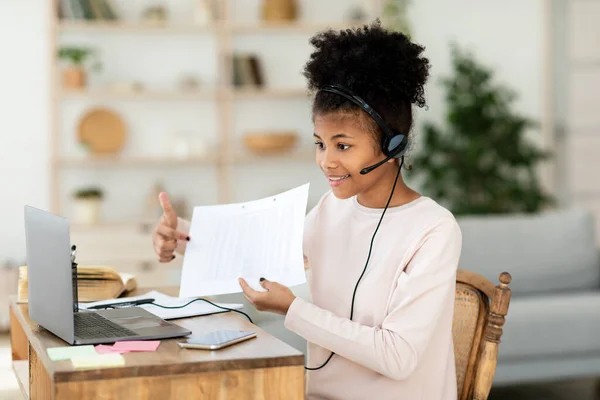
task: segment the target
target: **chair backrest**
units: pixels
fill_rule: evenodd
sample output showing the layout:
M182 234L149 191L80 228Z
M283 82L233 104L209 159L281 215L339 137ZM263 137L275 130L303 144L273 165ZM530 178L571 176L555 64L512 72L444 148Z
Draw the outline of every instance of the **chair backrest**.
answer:
M470 271L459 270L457 274L455 306L453 324L453 335L458 393L458 400L487 400L491 388L495 372L499 344L510 300L511 292L508 286L511 280L510 274L506 272L501 273L499 277L500 283L496 288L489 280L478 274Z

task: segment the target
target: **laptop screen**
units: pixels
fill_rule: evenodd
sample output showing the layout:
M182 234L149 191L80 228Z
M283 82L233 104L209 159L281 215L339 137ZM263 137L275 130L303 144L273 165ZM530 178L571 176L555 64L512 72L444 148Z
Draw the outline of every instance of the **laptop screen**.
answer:
M25 206L25 221L29 314L30 318L41 326L47 329L67 342L72 344L74 340L73 293L70 252L70 233L68 220L45 211L29 206Z

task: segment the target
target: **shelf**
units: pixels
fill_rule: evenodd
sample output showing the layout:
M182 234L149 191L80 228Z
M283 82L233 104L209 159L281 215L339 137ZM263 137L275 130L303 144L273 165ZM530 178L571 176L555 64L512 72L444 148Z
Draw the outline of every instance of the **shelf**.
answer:
M154 101L189 101L212 100L216 99L221 95L225 95L235 99L242 99L299 98L303 97L308 98L308 90L301 88L234 88L229 90L199 91L192 91L188 92L182 91L142 91L138 92L132 91L121 91L106 89L63 90L59 92L59 96L64 99L119 100Z
M285 22L271 21L267 22L231 23L225 25L217 23L205 25L162 23L154 23L113 21L59 20L58 25L58 31L64 33L68 32L77 33L150 33L192 34L203 33L216 33L220 31L235 33L260 33L275 30L303 33L314 33L331 28L337 30L345 29L360 26L368 22L341 21L329 23L315 23L300 21Z
M286 161L315 162L315 148L309 148L293 149L289 151L278 153L261 155L242 150L241 149L234 152L232 156L232 163L237 164L270 161L280 161L284 158Z
M184 34L207 33L216 32L219 28L218 24L203 25L183 24L155 23L113 21L98 21L60 20L58 23L58 32L70 32L91 33L95 32L108 33L163 33Z
M116 20L58 19L58 2L54 2L54 12L48 13L48 23L51 35L51 51L54 55L62 45L77 39L92 47L99 46L118 58L109 62L129 61L125 56L140 41L149 46L151 52L169 57L173 44L190 46L192 52L202 48L202 61L216 66L209 81L201 83L197 91L181 90L179 85L160 86L152 84L156 76L178 82L178 72L170 65L134 65L130 67L154 69L139 78L147 90L137 90L117 81L98 82L80 90L68 90L62 86L61 60L56 57L49 57L51 69L51 95L53 119L51 141L51 194L50 209L59 214L67 211L61 203L69 204L62 181L63 175L72 171L95 172L109 176L113 175L116 182L120 180L119 173L123 171L146 176L162 170L214 172L217 203L227 204L233 200L235 189L235 174L250 166L265 170L290 161L299 169L315 166L315 148L309 144L299 140L296 148L277 154L255 154L245 147L243 139L237 134L239 107L251 106L250 111L261 110L267 112L276 104L292 105L302 112L308 107L313 93L308 90L303 82L288 78L267 80L261 88L249 86L233 87L233 52L258 48L265 52L264 61L268 61L267 55L281 51L293 53L292 44L329 29L340 30L359 27L369 24L372 20L351 21L340 14L306 13L315 17L300 18L294 21L262 21L260 11L252 18L247 11L232 13L233 2L223 9L222 18L205 24L194 22L190 7L185 9L177 2L162 2L169 12L173 3L173 16L182 16L179 21L145 22L139 17L148 6L148 0L144 0L129 9L130 13ZM197 108L203 118L210 112L215 121L215 133L220 145L197 157L179 159L172 151L166 154L129 156L124 153L101 157L90 157L86 152L60 151L68 139L72 143L73 138L63 138L65 129L71 129L78 116L72 113L74 107L85 107L103 103L112 107L136 107L130 111L140 114L140 123L151 124L155 119L141 120L157 111L148 109L153 105L161 105L159 118L169 124L169 116L184 104L186 114ZM130 220L121 224L117 221L79 228L94 230L103 228L127 230L142 226L132 214ZM274 68L285 68L292 79L299 67L294 60L286 58L270 61ZM380 2L371 2L373 6L364 9L368 15L379 15ZM186 56L181 61L193 69L197 58ZM259 113L243 125L262 125ZM137 79L135 73L127 66L122 72ZM264 41L271 39L276 47L263 48ZM293 125L283 129L298 130L294 121L289 121ZM269 127L255 126L256 130ZM84 178L76 175L77 181ZM119 76L120 68L114 72Z
M86 158L80 157L62 157L57 160L59 165L65 167L146 167L169 166L182 166L205 165L215 164L217 160L216 156L182 158L172 157L132 157L105 156L101 157L90 157Z
M297 97L299 98L303 97L308 98L308 93L307 89L301 88L267 88L263 89L257 88L234 88L230 93L231 96L236 99L248 99L291 98Z
M58 159L57 163L63 167L83 168L87 167L91 168L96 167L116 168L121 167L142 167L175 166L210 165L218 163L217 156L183 158L171 157L123 157L107 156L105 157L63 157ZM235 151L230 161L234 164L239 163L246 163L280 159L284 158L291 161L314 161L314 148L308 148L304 149L294 149L287 152L261 155L242 150Z
M123 91L107 89L85 89L81 90L62 90L58 93L62 99L81 99L106 100L124 100L157 101L200 100L212 99L216 98L218 92L205 90L201 91L151 91L147 90L141 91Z
M327 23L313 23L300 21L286 22L278 22L275 21L271 22L245 23L234 23L227 25L224 29L235 33L261 33L266 31L279 30L291 31L301 33L314 33L329 29L340 30L363 25L365 23L346 21Z

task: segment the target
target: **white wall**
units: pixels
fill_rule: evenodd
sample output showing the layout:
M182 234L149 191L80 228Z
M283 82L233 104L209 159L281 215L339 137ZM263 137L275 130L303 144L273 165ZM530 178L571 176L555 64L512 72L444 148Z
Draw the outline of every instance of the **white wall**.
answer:
M47 207L49 200L49 161L48 148L49 104L49 74L47 68L49 58L47 33L48 29L47 13L50 2L45 0L2 0L0 4L0 50L3 55L0 65L0 244L0 266L9 258L23 263L25 251L24 245L23 204L29 204L39 207Z
M451 73L449 43L454 40L463 48L473 51L478 60L494 70L496 80L518 91L519 98L515 105L517 111L539 120L542 116L543 109L544 61L544 28L543 24L544 0L521 1L517 0L494 1L460 0L447 1L439 0L412 1L411 18L414 30L413 39L426 47L425 53L430 59L432 65L431 76L427 89L428 110L419 117L438 120L445 113L444 94L441 87L438 83L440 78Z
M0 209L0 264L7 257L20 258L24 256L22 209L26 203L45 208L49 206L48 164L48 144L50 117L48 62L49 55L48 20L48 2L41 0L1 0L0 5L0 48L6 56L0 66L0 120L4 131L0 135L0 181L3 197ZM414 0L411 13L415 40L427 47L426 53L432 64L432 77L427 89L429 111L421 110L417 122L417 130L425 118L440 120L444 112L443 95L437 81L450 72L449 40L453 39L477 52L479 59L497 70L498 79L519 90L520 98L518 104L520 111L537 119L543 116L544 71L543 0L518 1L474 0ZM91 35L65 36L64 41L94 41L104 47L104 73L94 77L93 84L134 76L164 86L173 85L171 72L183 72L185 65L197 65L204 83L210 84L214 68L203 54L214 45L209 37L193 38L188 36L116 38L110 35L100 37ZM191 204L213 202L210 187L214 187L211 170L188 170L180 175L170 171L155 171L153 176L134 171L121 175L72 171L64 175L67 189L82 183L96 181L112 185L109 201L109 217L120 218L139 208L154 178L161 177L170 181L169 191L179 195L192 185ZM143 103L112 104L125 114L132 127L131 142L125 151L130 154L154 153L162 149L158 140L176 131L193 131L203 127L208 138L214 137L214 123L209 104L205 111L191 104ZM234 48L260 51L265 55L271 84L277 86L302 84L300 69L310 50L307 34L285 33L262 35L260 44L248 37L236 39ZM282 168L276 163L267 163L238 170L236 199L248 199L274 192L310 179L317 194L327 188L316 167L309 163L293 163ZM307 103L297 99L272 103L244 101L238 105L234 125L238 138L246 127L284 127L288 124L303 133L302 144L311 146L311 128ZM346 0L327 1L306 0L305 14L310 16L339 15ZM65 102L60 118L63 137L71 137L74 125L87 103ZM165 42L172 43L168 57L162 57L152 49ZM61 149L66 155L75 151L72 140L62 140ZM126 12L133 17L139 4L146 4L139 1L126 3ZM249 1L233 0L238 6L250 9L258 4L258 0ZM174 15L178 20L186 17L185 6L180 6ZM242 19L251 18L252 14L239 8L235 15ZM119 50L110 50L117 39L123 47ZM142 127L142 115L150 122ZM129 60L117 65L115 60Z

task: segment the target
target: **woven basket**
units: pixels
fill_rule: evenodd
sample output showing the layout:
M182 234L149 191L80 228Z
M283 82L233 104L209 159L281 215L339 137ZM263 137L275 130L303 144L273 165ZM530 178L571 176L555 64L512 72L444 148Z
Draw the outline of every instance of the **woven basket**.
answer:
M245 144L250 151L259 154L275 154L285 152L291 149L296 145L298 138L296 132L275 132L271 133L265 132L256 132L245 135L244 140Z
M268 21L288 21L295 20L297 16L297 6L295 0L263 0L262 13L263 20Z

